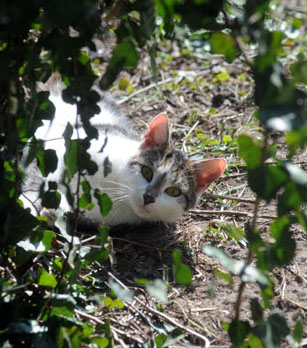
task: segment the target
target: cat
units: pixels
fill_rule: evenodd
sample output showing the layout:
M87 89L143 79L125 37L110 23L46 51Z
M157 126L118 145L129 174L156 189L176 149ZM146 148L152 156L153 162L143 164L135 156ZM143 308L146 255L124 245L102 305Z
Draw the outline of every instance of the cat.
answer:
M92 159L98 165L98 169L94 175L90 176L85 173L84 177L90 184L92 190L97 189L102 193L106 193L112 201L112 207L108 215L103 218L97 203L92 210L84 210L85 217L95 223L102 223L109 226L121 224L136 224L159 221L166 222L174 222L191 208L195 206L200 196L210 183L217 179L224 172L226 165L226 160L222 158L205 160L198 163L191 162L183 152L173 147L170 140L168 116L162 112L152 120L143 138L139 140L135 137L127 119L108 97L102 97L98 105L101 112L90 119L91 124L98 129L98 139L91 139L88 151ZM49 98L55 106L55 115L53 121L44 120L43 125L35 132L35 138L45 140L45 150L55 149L58 159L58 165L56 170L45 178L41 175L35 159L25 170L26 177L21 198L25 207L29 208L34 215L45 215L51 225L58 215L74 211L66 198L67 186L63 181L65 170L64 158L65 150L65 142L62 136L68 121L72 125L76 125L76 105L65 103L62 97L62 88L60 82L56 81L49 87L50 93ZM43 208L39 193L42 182L47 189L49 180L58 183L58 190L61 194L60 206L55 210L50 210ZM82 127L75 127L73 138L86 138L86 133ZM69 184L70 192L76 192L78 182L76 174ZM105 174L105 164L106 158L111 164L111 171Z

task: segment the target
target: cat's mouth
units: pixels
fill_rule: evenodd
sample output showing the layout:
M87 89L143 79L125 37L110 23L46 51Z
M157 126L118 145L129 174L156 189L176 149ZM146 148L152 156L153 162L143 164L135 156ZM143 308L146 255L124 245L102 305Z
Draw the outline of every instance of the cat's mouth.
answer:
M135 201L133 205L134 205L134 210L137 215L141 217L147 217L147 218L152 214L152 210L149 205L145 205L142 199L139 200Z
M147 214L150 214L150 211L148 206L144 204L141 205L141 210Z

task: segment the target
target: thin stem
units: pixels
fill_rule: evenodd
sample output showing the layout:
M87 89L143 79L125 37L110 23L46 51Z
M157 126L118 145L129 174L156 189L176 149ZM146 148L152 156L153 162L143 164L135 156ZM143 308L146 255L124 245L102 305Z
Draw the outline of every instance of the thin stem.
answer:
M234 308L235 308L235 320L239 320L240 315L240 311L242 300L243 293L246 285L246 282L242 281L240 284L238 291L237 297ZM251 230L255 230L257 225L258 216L261 198L258 195L255 202L253 216L252 221L250 227ZM265 132L264 142L263 144L261 156L261 160L260 167L264 164L266 157L268 146L268 132ZM255 251L251 248L249 248L248 254L246 259L246 263L247 265L251 263Z

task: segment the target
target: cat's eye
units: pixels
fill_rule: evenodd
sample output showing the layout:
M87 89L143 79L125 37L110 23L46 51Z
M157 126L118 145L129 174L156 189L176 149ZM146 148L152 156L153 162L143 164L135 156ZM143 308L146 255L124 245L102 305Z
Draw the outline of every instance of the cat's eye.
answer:
M173 187L169 187L165 190L166 194L167 194L172 197L177 197L181 195L181 190L179 188L172 186Z
M142 174L145 179L149 182L151 181L153 176L153 172L152 169L146 166L142 166L141 171Z

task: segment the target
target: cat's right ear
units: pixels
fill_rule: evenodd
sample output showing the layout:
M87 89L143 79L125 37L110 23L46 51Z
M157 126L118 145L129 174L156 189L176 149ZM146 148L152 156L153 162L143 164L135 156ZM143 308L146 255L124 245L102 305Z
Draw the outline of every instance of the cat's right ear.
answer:
M168 118L166 114L162 113L161 113L153 119L150 124L141 144L140 147L143 150L148 148L152 149L157 148L162 148L166 147L169 141L169 133Z

